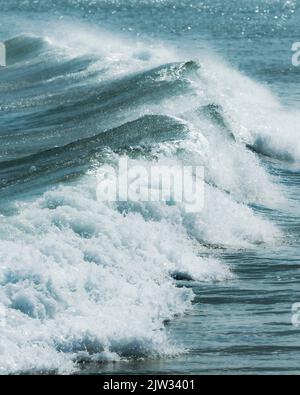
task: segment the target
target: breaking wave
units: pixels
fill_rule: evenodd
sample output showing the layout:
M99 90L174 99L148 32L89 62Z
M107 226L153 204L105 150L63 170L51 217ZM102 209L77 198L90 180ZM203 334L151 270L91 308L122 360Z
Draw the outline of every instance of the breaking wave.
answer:
M224 281L234 275L218 257L216 251L220 248L249 248L265 243L274 243L281 236L278 228L254 210L253 205L275 209L285 199L281 189L262 161L262 154L277 160L299 161L300 147L293 128L299 114L285 111L271 93L211 55L185 59L164 46L150 47L145 43L133 43L102 31L106 44L101 46L100 38L90 33L82 34L82 38L59 40L55 36L41 37L28 34L7 40L7 67L0 70L1 115L0 122L0 202L1 208L0 225L0 299L5 308L6 325L1 326L0 372L74 371L82 361L101 362L126 358L157 357L175 354L183 350L169 339L164 323L192 308L193 292L177 285L178 279L201 281ZM205 166L205 209L199 214L186 213L179 204L147 203L106 204L96 201L97 176L105 164L115 165L121 156L135 163L181 163Z

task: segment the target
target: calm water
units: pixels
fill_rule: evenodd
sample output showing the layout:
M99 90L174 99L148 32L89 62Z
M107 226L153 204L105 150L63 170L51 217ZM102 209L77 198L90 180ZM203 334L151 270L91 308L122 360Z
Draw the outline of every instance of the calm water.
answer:
M292 44L300 39L300 6L297 1L237 0L208 1L178 0L96 0L0 1L0 39L6 44L7 66L0 70L0 373L39 372L92 373L295 374L300 372L299 327L291 325L292 305L300 301L299 199L300 185L299 95L300 69L292 66ZM140 202L102 203L96 199L97 179L107 164L116 166L121 156L134 164L184 164L205 166L205 207L201 213L187 213L180 204Z

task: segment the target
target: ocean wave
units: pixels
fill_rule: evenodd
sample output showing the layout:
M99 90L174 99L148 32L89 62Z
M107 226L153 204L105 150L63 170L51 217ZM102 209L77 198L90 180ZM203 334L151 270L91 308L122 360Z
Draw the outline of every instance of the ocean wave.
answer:
M0 90L5 102L1 102L0 137L1 212L0 221L0 258L3 263L0 273L0 298L6 310L6 326L1 327L0 372L58 371L69 372L78 369L81 361L101 362L112 360L173 355L183 350L180 345L170 342L164 323L191 308L193 294L189 289L177 286L177 279L197 281L223 281L233 278L234 274L217 256L217 248L254 248L260 244L275 243L281 236L281 231L271 222L253 210L253 205L274 209L285 199L283 192L259 157L248 147L277 158L297 161L300 156L293 123L299 115L283 110L271 93L217 59L208 57L192 60L182 59L164 47L150 48L144 43L135 44L106 33L106 45L99 46L99 37L90 34L72 40L66 36L58 43L57 37L19 36L7 41L8 66L0 71ZM116 167L119 157L125 157L133 164L184 164L205 167L205 209L199 213L186 213L180 204L140 202L102 203L96 199L97 177L107 163Z

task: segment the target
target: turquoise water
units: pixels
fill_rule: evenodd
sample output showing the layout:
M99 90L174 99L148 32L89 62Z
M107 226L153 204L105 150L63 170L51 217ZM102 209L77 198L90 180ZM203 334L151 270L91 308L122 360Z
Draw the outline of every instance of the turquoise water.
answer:
M0 373L34 373L38 372L79 373L298 374L300 365L299 328L292 325L292 304L300 302L299 211L299 163L300 157L299 68L292 66L292 44L299 40L300 7L297 1L248 0L196 1L39 0L35 2L0 1L0 39L6 44L7 66L0 71ZM187 213L180 204L140 202L114 203L99 202L96 195L97 179L107 164L116 166L121 157L139 165L181 163L205 168L205 203L202 213Z

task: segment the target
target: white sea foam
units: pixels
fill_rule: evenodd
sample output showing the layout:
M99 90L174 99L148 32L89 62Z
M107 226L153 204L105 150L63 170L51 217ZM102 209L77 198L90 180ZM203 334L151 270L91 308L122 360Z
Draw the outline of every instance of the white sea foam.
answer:
M216 102L222 104L227 115L232 129L237 139L251 145L260 152L269 156L281 159L287 159L299 162L300 158L300 145L299 134L300 116L298 112L284 108L276 97L266 88L256 83L249 78L234 70L221 60L209 57L203 60L202 76L204 83L209 89L209 94L213 97Z
M97 202L95 192L95 177L89 175L85 181L75 186L63 187L47 193L35 202L19 205L19 214L9 218L1 218L1 301L6 308L6 324L1 329L1 372L26 371L34 369L72 369L72 361L84 358L103 360L124 357L157 356L177 352L178 348L169 343L162 322L177 314L182 314L190 305L193 293L185 289L176 288L172 274L200 280L220 280L230 277L230 272L217 260L199 257L199 248L192 243L183 227L164 220L156 221L146 220L138 213L124 215L113 208Z

